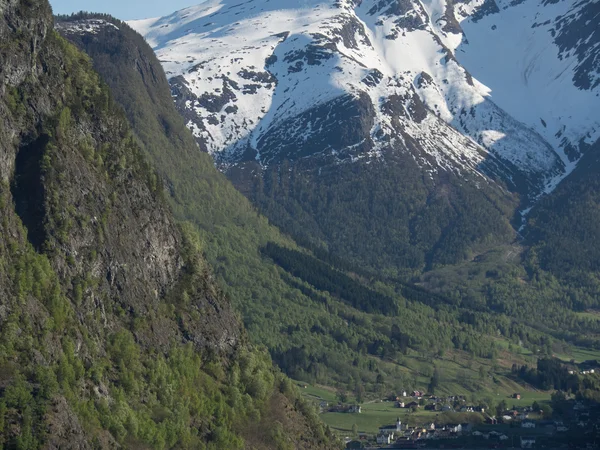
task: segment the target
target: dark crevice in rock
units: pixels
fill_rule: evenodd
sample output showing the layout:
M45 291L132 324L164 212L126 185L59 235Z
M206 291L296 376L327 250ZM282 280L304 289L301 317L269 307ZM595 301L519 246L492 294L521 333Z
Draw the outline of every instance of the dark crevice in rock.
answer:
M28 240L39 253L46 239L46 235L44 227L45 207L45 192L43 180L42 160L46 146L49 141L49 136L44 134L28 144L21 147L16 157L14 175L11 189L15 204L15 209L28 231Z

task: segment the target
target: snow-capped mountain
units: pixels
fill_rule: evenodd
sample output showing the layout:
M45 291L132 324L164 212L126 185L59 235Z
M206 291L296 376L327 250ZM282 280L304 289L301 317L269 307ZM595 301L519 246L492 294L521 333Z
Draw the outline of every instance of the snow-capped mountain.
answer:
M174 97L198 140L224 168L245 160L256 160L262 165L320 154L336 161L383 157L388 151L409 153L424 169L435 171L442 169L498 176L532 197L551 189L574 168L582 153L600 137L600 2L593 0L212 0L162 18L130 22L153 46L171 80Z

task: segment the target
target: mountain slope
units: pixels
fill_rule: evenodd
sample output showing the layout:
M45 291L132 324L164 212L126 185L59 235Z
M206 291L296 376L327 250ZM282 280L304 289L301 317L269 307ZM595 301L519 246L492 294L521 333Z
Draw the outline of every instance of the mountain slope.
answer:
M166 177L166 190L178 215L196 225L204 241L203 250L216 269L217 277L240 312L253 340L267 346L274 360L289 374L301 379L343 386L353 390L359 382L368 391L381 391L403 383L426 386L428 382L421 373L422 365L414 355L436 348L432 356L442 349L453 349L486 358L497 353L493 340L487 337L489 324L497 322L491 317L475 325L464 323L458 310L448 316L442 303L451 302L408 287L395 291L390 286L376 292L365 280L351 277L297 249L294 243L283 237L251 208L249 204L213 166L208 156L195 148L191 134L187 131L172 102L166 78L159 73L160 64L141 38L119 21L103 16L81 14L60 20L58 27L62 33L90 54L97 69L112 87L118 101L123 105L146 152ZM529 344L539 343L540 335L526 326L501 327L509 335L523 334ZM464 380L460 390L488 389L484 382L463 386ZM455 380L448 375L448 381L440 389L451 389ZM171 132L168 136L160 136L164 123ZM323 273L330 277L330 283L323 283ZM410 354L410 364L402 360L405 354ZM423 325L431 332L422 334ZM490 364L485 358L480 364Z
M464 35L462 43L456 50L456 57L473 75L487 85L495 102L519 121L537 131L560 155L569 174L583 153L600 138L598 121L594 113L600 105L599 89L600 85L600 32L598 25L600 10L597 2L587 0L574 2L564 1L518 1L498 0L491 2L475 1L457 2L454 7L455 13L461 24ZM555 188L560 177L546 187L547 193Z
M357 5L349 1L270 5L259 1L237 4L213 1L152 21L133 22L145 35L163 63L194 131L221 163L228 164L249 152L265 165L284 150L271 150L273 139L293 146L292 159L306 155L302 147L311 147L310 153L328 152L373 155L398 137L400 123L404 132L419 141L422 152L439 157L433 166L473 168L482 162L481 150L515 167L500 172L526 172L533 195L540 189L538 176L546 183L564 172L570 160L578 156L580 141L591 143L598 138L598 123L589 113L598 107L598 97L579 90L579 86L596 89L594 51L597 40L592 31L587 46L574 44L576 38L567 32L578 27L576 21L595 14L593 2L581 2L573 8L566 2L485 2L478 0L454 3L441 1L364 2ZM359 113L368 119L362 132L338 143L325 131L333 126L320 114L289 122L307 111L348 94L372 105ZM412 116L410 102L402 104L409 117L392 119L389 100L399 96L409 100L416 92L430 111ZM479 145L470 144L443 124L447 123ZM503 64L507 56L523 58L523 64ZM552 16L553 20L540 26L535 20ZM526 109L518 107L522 98L531 98ZM574 81L585 77L585 67L589 75L587 84ZM492 83L491 90L477 81ZM548 92L560 92L560 99ZM470 73L482 74L475 80ZM505 34L515 40L500 38Z
M10 1L0 4L0 121L0 207L2 211L0 250L0 444L1 448L158 448L327 447L329 439L286 380L274 370L266 353L252 350L234 311L214 280L209 267L201 255L197 236L188 228L179 228L168 210L157 175L149 168L122 112L84 55L54 32L49 3ZM289 429L264 425L275 416L297 424Z
M557 188L561 180L577 180L598 141L598 20L597 1L523 0L392 1L273 3L256 0L239 4L227 1L211 1L162 18L133 22L153 46L169 76L175 102L201 147L213 155L218 165L270 220L323 258L366 271L372 277L417 282L467 304L507 314L562 339L594 342L598 325L580 318L567 309L597 308L596 289L566 284L540 269L534 253L524 252L516 233L533 205ZM558 230L545 218L534 225L550 234ZM584 234L594 235L593 221L587 219ZM556 241L568 234L568 226L561 226ZM576 201L565 195L563 204Z
M450 394L501 390L520 390L505 378L513 361L524 365L521 344L532 351L569 353L569 344L588 331L597 332L598 322L586 321L563 306L571 293L562 291L550 282L527 279L527 274L513 263L520 251L516 245L482 253L465 264L438 268L423 280L424 285L443 294L435 296L421 288L363 269L314 248L321 261L301 250L265 222L213 167L208 157L183 143L193 141L173 109L166 80L159 74L159 64L148 46L122 23L103 16L78 15L59 24L59 30L92 55L96 67L113 88L117 100L123 105L148 156L157 163L166 179L166 190L179 216L195 223L204 239L203 250L215 266L218 278L240 311L254 341L267 345L275 361L289 374L301 380L329 384L356 391L381 392L405 387L425 388L430 382L432 363L445 369L440 391ZM435 228L459 217L457 230L473 235L472 206L481 201L481 193L498 194L492 190L463 189L466 179L424 180L437 195L418 195L418 200L431 208L428 215L421 215L413 203L405 211L384 195L390 189L399 199L412 197L411 184L425 183L418 167L410 158L400 159L392 166L346 164L336 176L342 188L337 199L323 178L317 178L320 160L305 161L321 186L313 191L299 184L299 171L284 161L280 169L268 170L264 179L265 201L276 207L289 201L282 193L298 190L315 209L323 199L336 208L321 208L331 216L329 228L343 238L340 228L357 242L357 256L365 258L365 248L376 263L388 255L413 262L417 257L398 227L378 226L404 247L370 249L375 228L358 235L351 227L362 205L351 200L354 194L370 208L359 213L375 227L378 215L386 214L406 221L407 211L412 214L410 224L426 244L436 232ZM491 214L485 211L477 213L491 229L510 230L506 220L511 210L500 212L505 200L492 198L497 209ZM448 244L435 250L445 258L451 248L462 245L455 232L443 235ZM494 371L499 384L478 377L478 371ZM288 206L295 222L303 213L290 201ZM362 174L363 184L359 190L353 182L353 171ZM301 218L312 227L315 221L308 213ZM161 132L164 127L171 131L167 139ZM471 361L468 371L462 363L465 359ZM456 203L456 210L447 206L452 201ZM347 271L334 270L332 264Z
M593 2L491 1L312 1L301 4L255 0L243 3L215 0L157 19L132 22L154 48L168 75L177 106L202 147L214 156L218 166L275 224L309 247L325 247L337 256L378 269L409 276L437 266L465 261L493 245L509 243L516 237L509 224L520 225L521 217L540 195L550 191L572 171L580 157L600 137L600 127L595 112L600 106L595 75L599 65L594 56L598 40L592 21L581 22L597 13ZM590 37L583 43L575 31L585 25Z
M590 149L582 159L580 164L567 179L562 182L552 193L541 200L530 213L526 230L526 237L532 245L541 268L548 270L567 282L597 290L597 274L600 269L598 262L600 257L599 232L598 221L600 217L599 203L600 204L598 176L600 169L600 145L597 144L594 148Z

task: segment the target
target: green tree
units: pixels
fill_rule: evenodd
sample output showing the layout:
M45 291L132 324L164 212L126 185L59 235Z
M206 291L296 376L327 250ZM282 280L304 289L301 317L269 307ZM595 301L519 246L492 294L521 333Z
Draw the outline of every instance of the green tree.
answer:
M429 383L428 388L429 393L434 394L440 382L440 375L439 371L437 367L435 367L434 371Z
M348 400L348 396L347 392L343 389L338 389L337 396L338 400L342 403L346 403Z
M542 414L544 418L549 418L551 417L553 413L553 409L550 405L546 404L543 404L541 407Z
M507 410L508 406L506 400L505 401L504 399L500 401L496 407L496 412L497 416L500 416Z

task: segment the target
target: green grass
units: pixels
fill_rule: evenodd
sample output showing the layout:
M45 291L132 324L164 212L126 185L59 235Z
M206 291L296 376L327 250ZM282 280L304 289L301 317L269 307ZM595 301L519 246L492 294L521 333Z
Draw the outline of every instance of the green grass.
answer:
M587 349L581 348L575 348L572 353L572 356L575 361L579 363L588 360L600 360L600 350Z
M296 381L297 386L301 390L302 394L311 399L319 401L323 400L329 403L336 402L338 401L336 391L331 388L311 385L307 383Z
M600 350L588 349L578 347L574 347L569 354L556 354L555 356L566 362L573 360L577 363L583 362L587 360L600 360Z
M362 413L358 414L328 412L321 415L322 420L333 429L344 432L350 432L354 423L358 425L359 432L375 434L381 426L394 424L399 417L403 424L414 425L429 422L433 422L438 413L420 410L413 413L408 409L395 407L393 402L375 402L362 404Z
M527 406L531 405L534 401L541 402L550 402L551 392L539 391L519 391L521 394L521 400L512 399L516 406L521 406L525 405ZM509 402L510 405L514 404Z

